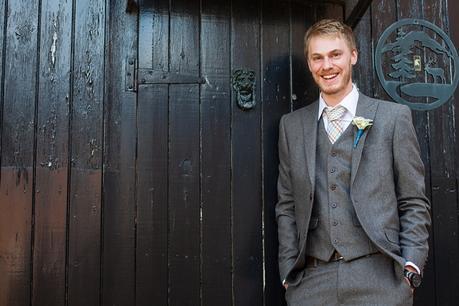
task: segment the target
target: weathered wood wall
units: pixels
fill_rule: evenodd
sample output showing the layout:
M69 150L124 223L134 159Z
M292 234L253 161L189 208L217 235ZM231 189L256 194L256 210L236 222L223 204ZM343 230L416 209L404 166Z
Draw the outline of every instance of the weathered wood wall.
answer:
M356 1L349 1L347 10L336 1L258 0L145 1L139 11L126 12L126 0L0 0L0 163L0 305L283 305L283 290L278 279L276 226L274 220L277 171L277 124L281 115L309 103L318 96L303 59L302 37L306 28L321 16L344 18ZM457 205L456 118L454 100L438 109L427 112L413 112L427 172L427 185L433 208L432 250L424 284L416 296L416 305L454 305L458 299L457 280L453 277L458 271ZM436 24L452 35L459 46L459 32L447 22L458 17L459 9L454 1L414 0L375 0L356 29L361 56L354 76L358 85L365 94L387 98L375 75L373 67L373 49L382 31L397 19L407 17L423 18ZM128 60L134 60L140 68L182 72L207 78L206 84L141 85L137 93L126 91L125 69ZM257 108L246 113L236 106L230 84L231 72L240 66L254 70L257 76Z

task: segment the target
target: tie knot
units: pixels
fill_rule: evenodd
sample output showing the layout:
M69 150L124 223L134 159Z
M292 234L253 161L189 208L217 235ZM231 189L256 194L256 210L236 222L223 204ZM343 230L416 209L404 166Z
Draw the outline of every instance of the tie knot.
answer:
M324 111L330 122L333 121L338 120L342 117L346 110L343 106L338 106L334 108L330 108L328 107L324 108Z

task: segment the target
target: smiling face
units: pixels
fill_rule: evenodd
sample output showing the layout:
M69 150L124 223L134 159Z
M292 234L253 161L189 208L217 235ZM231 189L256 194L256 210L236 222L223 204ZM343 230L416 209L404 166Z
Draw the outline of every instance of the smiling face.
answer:
M330 107L339 103L352 89L352 67L357 61L357 50L351 48L344 38L338 35L326 36L323 35L311 37L308 44L307 55L308 66L315 81L321 91L322 97Z

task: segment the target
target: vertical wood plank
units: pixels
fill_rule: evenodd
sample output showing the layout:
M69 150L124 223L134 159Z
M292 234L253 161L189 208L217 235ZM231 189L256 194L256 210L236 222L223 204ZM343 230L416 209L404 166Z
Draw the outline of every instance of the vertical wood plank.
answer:
M432 181L432 209L434 238L433 242L435 266L435 289L437 305L453 305L459 298L459 280L450 277L451 271L459 271L459 265L456 259L459 257L459 248L457 236L458 225L457 210L457 201L455 149L455 129L454 116L455 108L453 103L449 102L434 110L429 111L430 151L430 169ZM446 1L424 0L424 18L448 32ZM441 55L436 57L437 65L444 67L449 67L449 63L444 61Z
M291 62L291 92L293 109L295 110L314 102L318 97L319 91L314 81L307 65L307 61L304 55L304 35L307 30L316 20L316 10L314 4L304 4L293 1L291 3L291 32L290 36L291 44L290 50Z
M169 230L169 305L200 305L200 284L201 280L200 269L200 216L200 120L199 85L195 84L179 85L170 85L169 98ZM199 76L200 48L199 31L200 3L195 1L175 0L171 2L170 31L170 68L172 72L184 73Z
M156 85L152 86L140 86L138 94L137 121L137 130L138 134L136 171L137 179L136 193L137 215L136 254L136 305L151 305L151 301L155 301L159 305L167 305L168 301L168 170L168 85ZM168 71L169 25L169 0L158 0L153 2L151 7L142 7L139 14L139 67L144 68L151 67L156 70Z
M231 238L231 168L231 142L230 75L229 61L230 57L230 2L226 0L202 0L201 38L201 64L202 74L208 82L202 86L201 95L201 124L202 158L201 169L202 185L201 189L202 207L202 300L201 305L233 305L232 298Z
M276 306L285 304L284 294L278 270L278 251L277 228L275 217L275 205L277 201L277 188L278 166L279 162L277 152L279 118L290 111L290 46L290 2L263 1L262 12L262 59L262 105L263 123L262 130L263 156L264 216L264 263L265 269L264 304Z
M74 26L73 89L71 108L71 157L69 241L68 293L68 305L99 305L100 301L101 275L101 210L103 134L104 63L105 13L105 1L94 1L85 0L75 2Z
M37 305L65 305L66 235L68 164L68 145L71 47L72 1L60 1L58 6L56 1L46 0L42 2L41 15L39 80L37 145L36 160L35 231L33 257L33 294L32 304Z
M396 21L396 0L382 0L380 1L373 1L370 8L373 13L371 26L372 32L372 40L374 45L376 45L380 37L386 28ZM382 87L376 76L376 71L373 71L374 87L373 95L375 98L387 100L391 101L390 97L386 93Z
M125 91L125 69L127 61L135 59L137 52L137 17L135 13L126 14L126 1L116 0L111 2L108 13L109 23L109 37L108 54L106 60L106 95L109 102L105 104L105 131L103 189L104 207L103 238L103 280L102 305L135 305L135 217L136 213L135 200L135 175L136 123L136 93Z
M373 85L375 81L373 78L374 69L373 56L373 51L372 46L373 46L371 34L371 9L369 8L359 22L354 30L354 34L356 38L358 53L358 60L353 70L353 80L360 91L369 96L373 96Z
M0 254L1 261L0 268L0 305L29 305L30 301L31 263L31 249L33 184L34 174L33 168L34 160L34 139L36 88L37 48L37 33L39 29L38 14L38 1L8 1L6 27L5 31L6 36L4 71L3 120L2 125L0 200Z
M261 85L260 70L260 17L261 1L232 0L231 64L232 71L242 68L254 71L256 75L256 97L257 105L251 111L244 111L237 107L235 93L232 97L232 178L233 252L233 284L234 304L255 306L263 304L263 280L262 213L262 196L261 169L262 165L261 154L261 116L260 89Z

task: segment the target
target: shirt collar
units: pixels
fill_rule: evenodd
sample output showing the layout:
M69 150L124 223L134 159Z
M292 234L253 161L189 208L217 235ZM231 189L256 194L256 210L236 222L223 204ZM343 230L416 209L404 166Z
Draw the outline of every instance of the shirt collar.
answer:
M353 83L351 92L343 98L343 100L338 104L336 105L340 105L344 107L352 116L353 117L355 117L358 99L359 97L359 93L357 87ZM318 119L319 121L323 112L324 108L328 107L321 95L320 94L319 99Z

